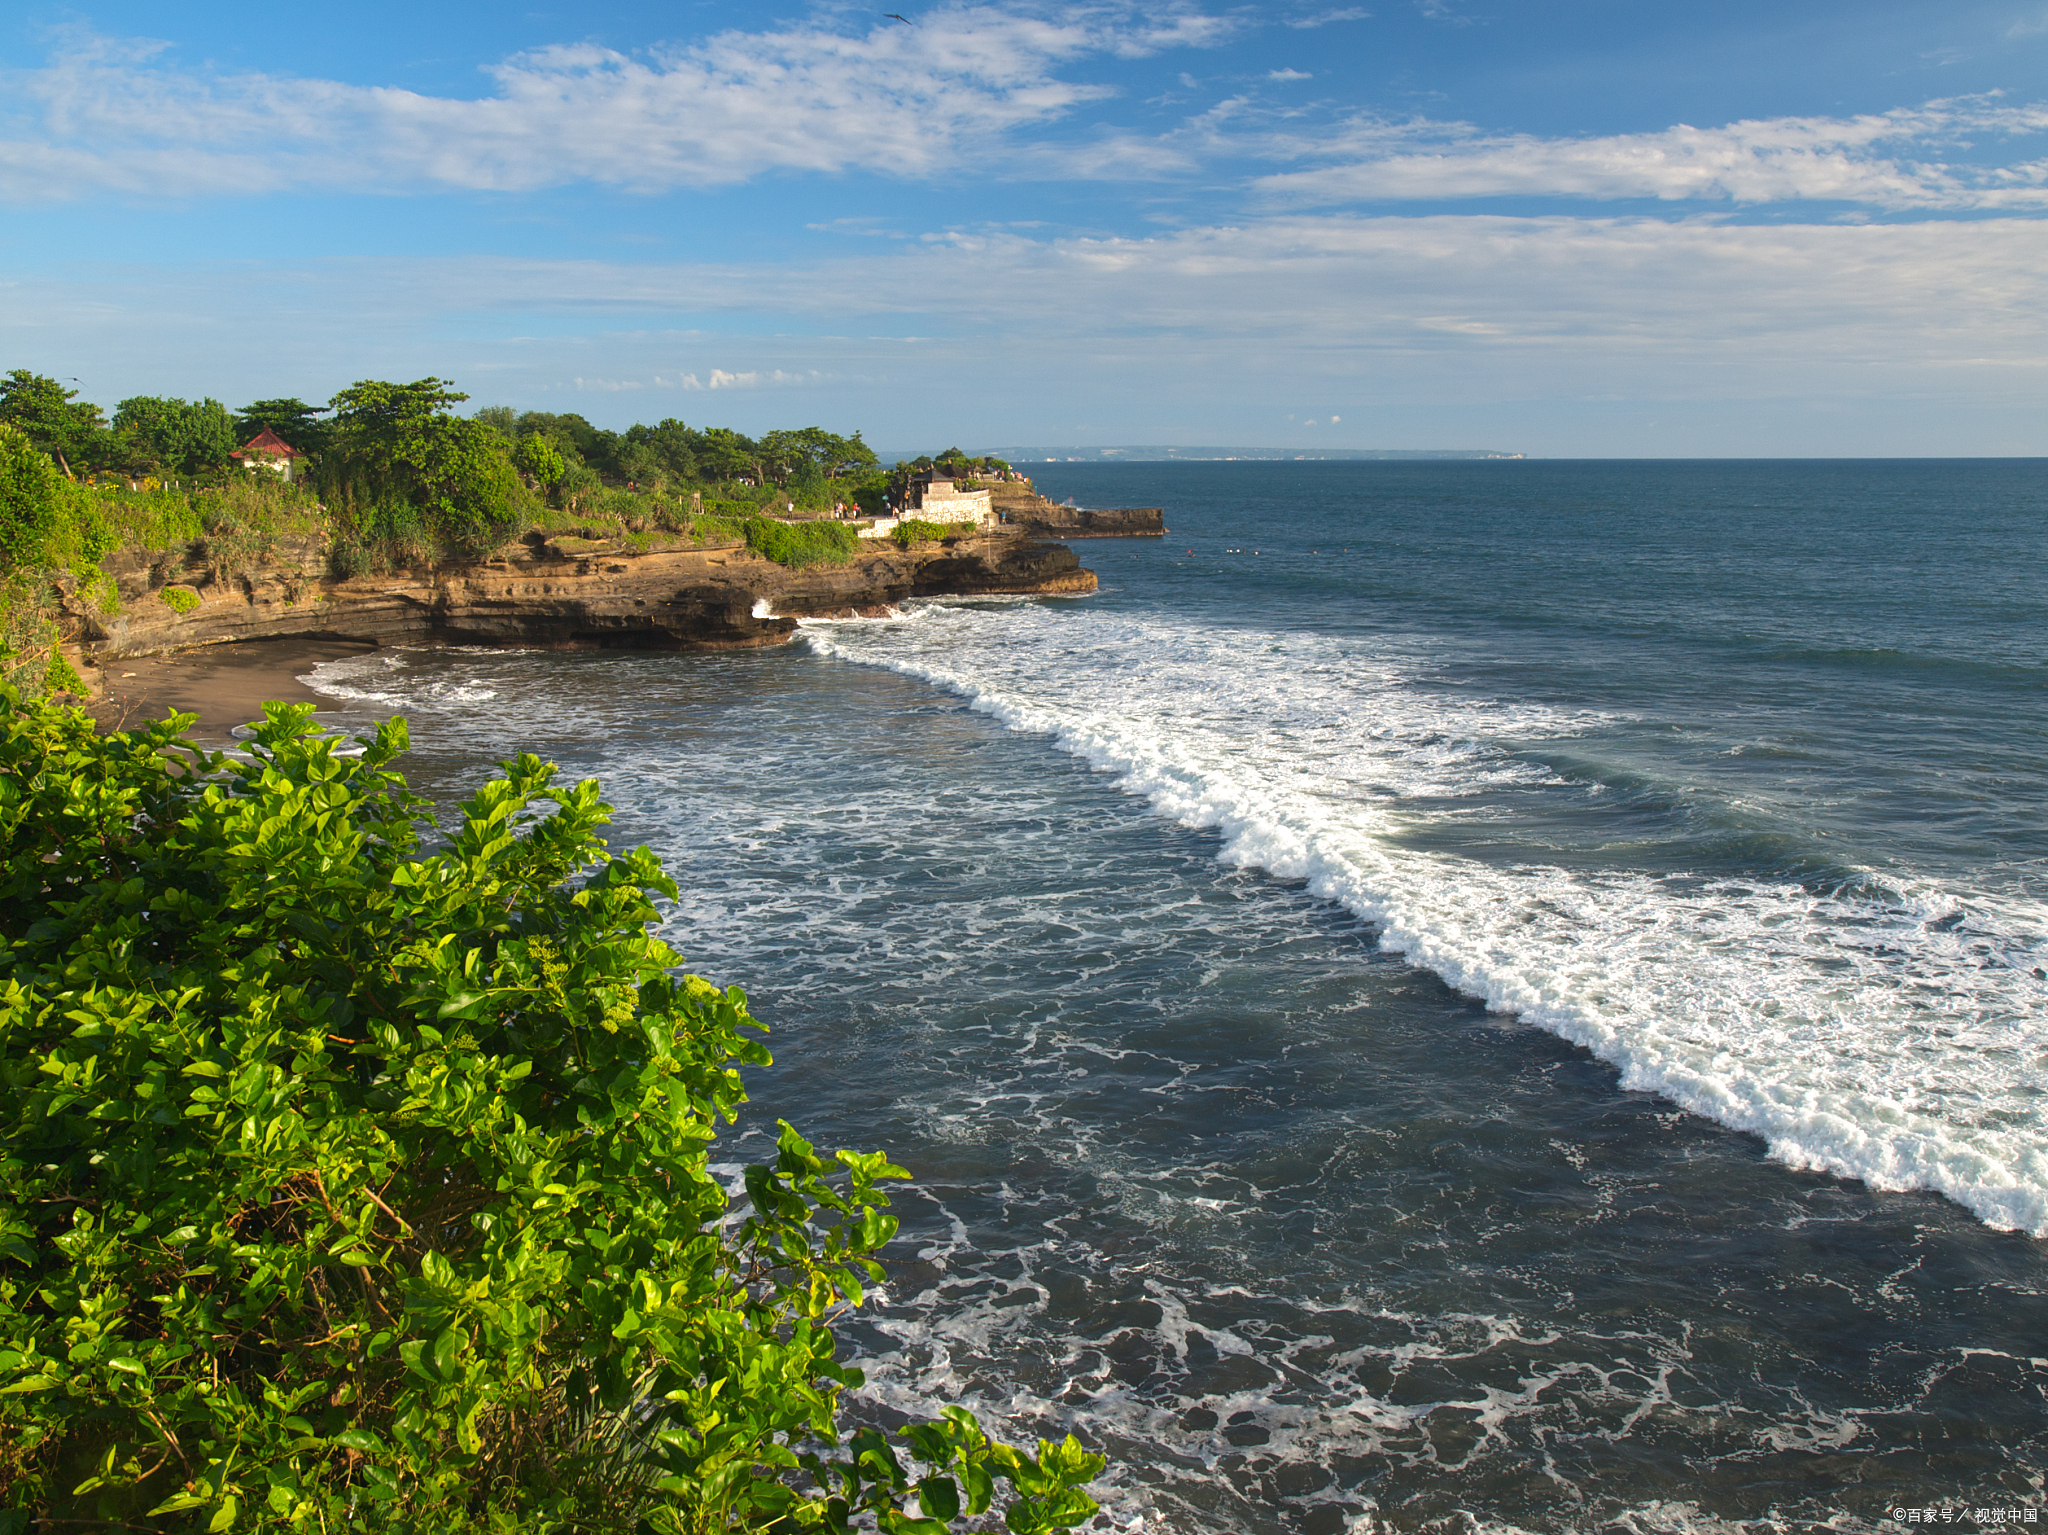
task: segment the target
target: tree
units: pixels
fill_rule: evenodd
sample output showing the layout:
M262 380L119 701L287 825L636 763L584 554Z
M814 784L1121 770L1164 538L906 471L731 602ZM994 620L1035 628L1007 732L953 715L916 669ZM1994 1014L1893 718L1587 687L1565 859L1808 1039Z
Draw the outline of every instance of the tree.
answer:
M112 424L133 469L160 469L173 475L190 476L223 469L230 464L229 454L244 440L236 435L235 423L221 402L209 398L193 404L178 398L134 397L119 402Z
M800 481L812 485L822 480L856 474L875 466L877 459L857 433L849 439L814 426L799 429L771 431L759 441L759 451L764 471L780 485Z
M236 413L237 446L266 429L308 456L317 455L326 445L329 426L317 418L330 413L331 406L313 406L294 397L257 400Z
M552 440L544 435L536 434L522 440L512 452L511 461L516 468L542 486L552 485L563 478L567 466L562 454Z
M25 432L0 422L0 575L42 567L50 562L48 552L61 525L65 484L47 453L37 449Z
M406 741L402 720L385 724L354 762L312 732L309 706L270 705L245 762L196 751L178 738L190 716L103 736L85 715L0 694L0 1484L0 1504L67 1527L264 1531L841 1532L872 1518L883 1535L939 1535L956 1515L982 1513L1005 1477L1015 1535L1072 1527L1095 1511L1080 1487L1102 1464L1071 1439L1030 1456L990 1442L966 1413L841 1445L840 1397L861 1375L838 1361L829 1319L858 1297L895 1225L880 1185L903 1174L877 1153L820 1154L784 1124L773 1163L747 1169L740 1206L710 1169L714 1139L746 1100L737 1065L767 1061L743 993L674 973L678 957L646 929L676 888L645 849L607 860L596 783L557 787L552 766L521 756L464 804L455 834L422 857L423 807L389 765Z
M0 420L24 432L36 449L50 455L69 476L103 463L111 444L99 406L77 399L78 390L65 390L57 379L14 368L0 382Z
M659 463L666 477L681 485L699 479L700 471L692 440L698 436L677 418L665 418L652 427L638 424L628 428L623 435L625 442L647 449Z
M716 484L742 478L758 478L760 474L760 453L756 443L735 431L725 428L711 428L700 433L694 446L696 459L701 471Z
M485 406L472 413L474 419L490 427L502 438L509 443L516 443L520 437L517 427L517 413L509 406Z
M579 460L601 470L607 455L607 439L613 439L616 435L597 428L579 413L555 413L527 411L518 418L517 429L521 437L535 433L544 433L575 452Z
M416 511L436 537L457 553L475 555L494 547L515 532L527 507L525 491L512 465L507 446L487 423L455 417L447 408L468 398L437 377L406 384L364 380L335 395L332 438L320 472L337 497L353 508L364 531L364 519L397 505Z

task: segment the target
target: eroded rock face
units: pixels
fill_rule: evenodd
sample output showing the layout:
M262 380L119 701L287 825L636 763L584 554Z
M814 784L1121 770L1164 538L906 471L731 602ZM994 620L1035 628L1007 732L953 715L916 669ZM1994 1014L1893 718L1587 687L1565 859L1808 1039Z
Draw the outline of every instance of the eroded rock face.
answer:
M1029 482L998 482L992 487L995 510L1015 529L1028 535L1067 538L1098 537L1149 537L1164 535L1163 511L1157 508L1085 509L1057 504L1037 494Z
M324 542L280 540L256 567L229 572L208 568L197 549L123 550L107 563L121 593L121 611L101 616L84 603L69 605L82 659L91 663L215 643L289 636L359 640L699 650L774 644L790 638L799 616L874 615L913 595L1094 591L1096 579L1069 549L1001 528L906 550L883 541L865 544L850 564L790 571L741 547L703 549L655 539L639 550L563 535L531 541L474 564L337 580L326 574Z

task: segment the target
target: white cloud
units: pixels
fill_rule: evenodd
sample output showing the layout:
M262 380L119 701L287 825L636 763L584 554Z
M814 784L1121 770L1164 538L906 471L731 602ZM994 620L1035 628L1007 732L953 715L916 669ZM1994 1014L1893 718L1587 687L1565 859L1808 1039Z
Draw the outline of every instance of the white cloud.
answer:
M2048 131L2048 107L1973 96L1850 118L1791 117L1571 139L1483 132L1467 124L1356 118L1317 129L1250 94L1227 97L1164 133L1105 125L1091 135L1034 135L1112 91L1061 76L1070 64L1224 42L1244 23L1177 4L1149 10L1134 0L1037 0L1017 6L958 4L927 11L916 28L881 22L856 31L807 22L628 55L584 44L535 49L490 69L493 90L472 100L271 74L228 75L176 68L164 44L87 39L69 44L44 67L0 77L0 200L31 202L112 193L142 197L228 195L310 189L521 191L580 182L646 192L731 185L774 171L927 176L966 162L1018 177L1182 181L1233 160L1295 166L1249 183L1268 203L1295 206L1491 197L1634 198L1741 205L1823 199L1883 210L2021 211L2048 208L2048 159L1983 149ZM1301 27L1363 16L1350 8L1287 21ZM1265 77L1276 84L1308 80L1309 72L1279 67Z
M307 334L471 335L497 315L529 321L533 314L606 315L602 323L686 324L707 337L736 317L773 321L782 351L934 345L887 335L908 318L977 377L988 363L981 342L1054 347L1216 348L1300 367L1305 357L1375 369L1385 357L1457 356L1492 368L1565 358L1635 358L1673 369L1710 356L1765 374L1787 363L2048 369L2048 220L1930 220L1899 224L1755 226L1696 221L1468 216L1361 218L1301 215L1132 238L1042 239L1000 230L799 265L641 264L462 258L288 264L83 282L16 279L0 309L0 343L17 344L42 325L126 333L156 312L202 330L237 312L291 314ZM693 367L702 389L796 382L809 375L785 361L768 368L746 359ZM804 339L820 325L871 333L858 341Z
M1342 8L1304 17L1290 19L1285 22L1286 26L1296 29L1312 29L1335 23L1367 19L1373 14L1363 8Z
M1213 421L1212 442L1281 400L1343 399L1347 443L1437 445L1461 436L1518 449L1614 452L2044 452L2048 442L2048 220L2008 218L1767 227L1700 220L1296 215L1118 239L1058 239L998 231L799 264L566 262L464 257L109 269L0 278L0 352L39 370L80 376L103 404L133 393L315 396L359 377L453 376L479 398L536 403L578 389L615 424L669 412L654 391L686 391L703 417L753 430L803 417L899 442L922 441L943 422L976 422L985 442L1052 431L1087 412L1139 434L1149 418ZM1586 417L1576 401L1665 399L1693 435L1655 438L1618 422L1607 437L1529 424ZM289 356L243 344L250 330L291 332ZM607 393L607 384L640 380L644 392Z
M1127 57L1224 41L1236 24L1178 5L1141 8L1127 0L1047 8L960 5L928 11L914 29L882 22L857 32L803 24L758 33L724 32L699 43L632 56L589 45L557 45L517 56L490 70L496 90L475 100L269 74L183 72L166 61L166 45L88 39L71 45L42 69L15 72L5 83L13 105L0 116L0 197L30 201L109 191L146 195L189 195L311 187L522 189L584 181L642 191L732 184L775 169L834 173L856 167L913 176L952 162L969 145L1059 117L1108 89L1059 79L1057 67L1092 56Z
M1957 149L1965 133L2013 137L2048 132L2048 105L2006 105L1995 98L1979 96L1852 118L1784 118L1743 121L1710 130L1681 125L1660 132L1567 139L1488 135L1463 124L1362 122L1318 144L1296 141L1295 152L1343 160L1339 164L1263 177L1255 185L1270 198L1303 205L1372 200L1441 200L1496 196L1702 200L1747 204L1833 199L1892 209L2048 209L2048 160L1982 167L1933 157Z

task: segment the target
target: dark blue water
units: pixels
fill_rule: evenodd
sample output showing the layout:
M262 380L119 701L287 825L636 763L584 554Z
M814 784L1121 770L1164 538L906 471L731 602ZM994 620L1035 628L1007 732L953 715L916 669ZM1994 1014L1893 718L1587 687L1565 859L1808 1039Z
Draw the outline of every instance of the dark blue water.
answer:
M1040 488L1093 505L1164 504L1171 537L1077 545L1104 585L1093 598L919 604L901 620L813 624L795 647L727 658L411 651L323 669L323 686L412 717L420 779L447 790L524 748L604 779L624 840L655 844L686 887L669 935L704 974L747 985L781 1058L754 1083L760 1117L731 1160L765 1154L779 1113L827 1144L885 1147L914 1170L888 1296L846 1335L869 1366L875 1415L964 1400L1023 1435L1072 1429L1114 1457L1102 1495L1116 1522L1176 1530L1893 1528L1895 1510L2041 1509L2048 1452L2048 1140L2044 710L2048 465L1471 464L1045 466Z

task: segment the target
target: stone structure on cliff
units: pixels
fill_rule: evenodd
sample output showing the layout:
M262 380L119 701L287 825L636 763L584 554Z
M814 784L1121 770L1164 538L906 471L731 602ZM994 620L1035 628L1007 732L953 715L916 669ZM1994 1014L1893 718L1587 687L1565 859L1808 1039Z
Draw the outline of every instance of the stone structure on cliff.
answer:
M964 490L942 471L934 470L913 480L910 486L911 514L924 520L944 524L971 523L979 526L995 521L992 493L987 489Z
M1163 512L1157 508L1088 509L1055 503L1039 495L1028 479L1020 476L1016 480L996 483L991 490L993 509L1004 524L1029 534L1062 538L1156 536L1164 535Z

